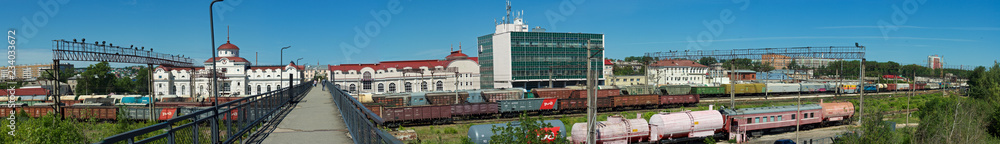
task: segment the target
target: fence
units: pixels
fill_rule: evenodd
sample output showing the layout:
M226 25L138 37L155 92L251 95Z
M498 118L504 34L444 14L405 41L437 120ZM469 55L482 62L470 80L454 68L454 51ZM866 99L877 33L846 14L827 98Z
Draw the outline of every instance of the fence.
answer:
M398 144L403 143L390 134L378 128L374 122L378 122L382 119L366 108L358 101L345 92L339 89L330 82L324 82L324 85L331 94L333 99L341 113L347 127L353 140L357 144Z
M243 98L225 103L212 107L198 108L182 115L151 126L137 129L109 137L98 143L180 143L188 144L211 143L241 143L254 132L263 126L272 124L273 119L278 118L276 115L292 102L301 99L311 88L312 81L301 84Z

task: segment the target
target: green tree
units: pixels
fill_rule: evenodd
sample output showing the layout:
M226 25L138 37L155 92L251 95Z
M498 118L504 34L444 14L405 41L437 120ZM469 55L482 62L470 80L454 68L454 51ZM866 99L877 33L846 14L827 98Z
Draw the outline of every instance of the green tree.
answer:
M569 143L565 137L558 136L566 134L557 134L558 131L554 132L544 130L541 128L546 128L553 127L552 124L542 122L540 116L535 118L530 117L524 114L521 114L517 122L509 122L503 127L498 127L494 126L492 130L496 135L491 137L490 143L499 144L508 144L512 143L523 144L533 143L531 144L546 143ZM544 139L547 138L553 139L550 141Z
M93 93L102 94L106 94L112 92L116 77L113 74L109 73L111 69L109 66L108 62L99 62L101 63L93 64L87 67L87 70L80 74L81 77L78 79L78 83L75 92L79 95L84 95Z
M697 63L708 66L719 62L713 57L703 57L697 61L699 62Z

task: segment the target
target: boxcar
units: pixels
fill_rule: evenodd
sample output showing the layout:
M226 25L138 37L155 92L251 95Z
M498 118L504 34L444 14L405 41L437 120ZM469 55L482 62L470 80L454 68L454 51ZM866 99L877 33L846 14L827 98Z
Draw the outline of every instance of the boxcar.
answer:
M721 86L725 89L724 93L727 94L731 94L731 92L737 94L751 94L764 93L765 88L766 88L764 84L759 83L756 83L752 84L737 84L733 85L736 87L731 87L730 84L722 84ZM734 88L736 89L731 89Z
M495 114L499 112L499 107L498 103L469 103L465 104L461 104L451 105L452 116L469 116L484 115L488 115Z
M721 87L693 87L692 86L690 94L709 95L717 95L724 94L725 88Z
M794 93L799 92L801 88L799 84L779 83L766 83L766 89L768 93Z
M585 98L575 98L571 99L559 99L559 106L558 104L559 110L566 112L565 111L583 110L587 108L587 99Z
M512 113L527 111L534 111L555 110L559 109L557 103L559 99L551 98L532 98L530 99L504 100L499 101L500 109L499 111L502 113Z
M445 105L460 104L465 103L466 100L469 96L469 92L465 91L460 91L456 92L435 92L427 93L426 96L427 100L429 101L431 105Z
M621 94L626 95L640 95L661 94L660 90L657 87L649 85L633 85L631 86L624 86L620 87L621 91Z
M73 106L69 107L63 107L64 113L64 117L68 118L83 119L95 118L96 119L115 120L117 117L118 107L110 106Z
M600 89L596 91L596 97L600 98L605 97L607 97L621 95L621 90L619 89ZM587 90L575 90L574 92L573 90L573 95L570 97L568 98L587 98Z
M483 98L486 99L486 102L497 102L503 100L510 100L521 99L523 98L524 90L519 88L512 88L514 89L510 89L488 90L484 90L482 93Z
M445 123L451 120L452 111L451 110L451 106L443 105L429 105L425 106L415 106L401 107L383 108L381 117L383 121L380 123L382 123L389 127L395 127L399 125L399 124L412 123L431 122L435 124L440 124Z
M667 85L665 86L660 86L659 89L662 95L682 95L691 94L694 90L691 86L687 85Z
M825 84L819 83L802 83L801 86L802 84L801 90L802 88L802 92L825 92L827 87Z
M672 105L691 105L696 104L700 101L699 95L693 95L660 95L659 98L659 102L660 104L665 106Z
M660 101L659 95L622 95L618 96L613 96L611 101L615 104L613 106L617 108L626 107L638 106L657 105L661 102Z
M540 98L554 98L561 99L570 98L572 95L574 91L573 89L563 88L534 88L536 89L532 89L531 93L533 93L535 97Z

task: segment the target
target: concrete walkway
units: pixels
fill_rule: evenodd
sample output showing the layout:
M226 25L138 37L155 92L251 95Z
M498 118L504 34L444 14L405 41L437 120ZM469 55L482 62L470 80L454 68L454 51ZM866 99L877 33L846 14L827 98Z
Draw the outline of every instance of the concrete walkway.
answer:
M313 87L298 104L278 125L278 127L262 142L268 144L305 144L320 143L343 144L349 144L354 143L349 136L348 130L343 121L339 110L333 101L331 94L327 91L323 91L321 87Z

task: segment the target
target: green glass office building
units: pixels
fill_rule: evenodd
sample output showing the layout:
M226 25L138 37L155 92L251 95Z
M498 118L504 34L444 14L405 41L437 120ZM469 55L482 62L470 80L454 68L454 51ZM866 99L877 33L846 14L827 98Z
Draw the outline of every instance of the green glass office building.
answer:
M587 68L587 47L596 48L604 48L604 34L545 32L539 28L528 31L527 26L520 23L514 24L498 24L496 33L478 36L479 58L482 89L495 88L509 88L513 87L528 88L549 87L549 81L553 80L553 87L562 87L576 85L585 85ZM603 85L603 51L595 51L591 53L596 53L595 60L591 62L594 72L598 73L598 83Z

